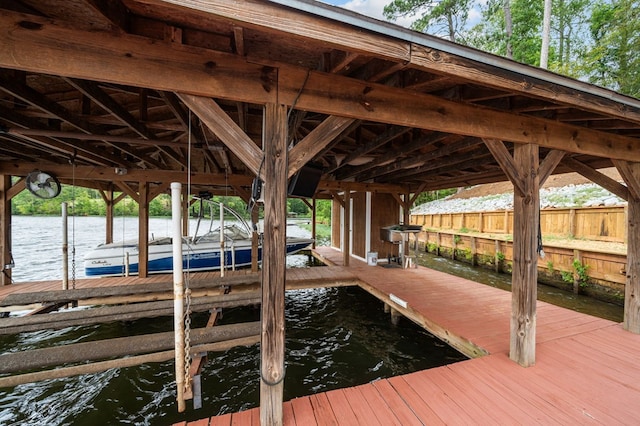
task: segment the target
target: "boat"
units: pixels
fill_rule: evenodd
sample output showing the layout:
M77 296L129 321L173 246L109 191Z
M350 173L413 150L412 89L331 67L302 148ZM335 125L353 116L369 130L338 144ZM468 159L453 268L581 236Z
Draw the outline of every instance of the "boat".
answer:
M224 251L223 264L226 270L251 266L252 248L252 231L247 222L236 212L220 203L219 206L234 217L233 223L225 224L224 220L219 227L212 229L214 222L213 205L219 203L211 203L211 218L209 230L200 236L197 236L202 216L199 215L194 235L182 237L183 267L185 271L202 271L221 270L221 249L220 238L224 236ZM139 248L137 239L99 245L84 256L85 276L115 276L134 275L138 273L138 252ZM153 238L148 243L148 274L170 273L173 271L173 242L171 237ZM308 247L315 241L309 238L286 237L286 251L287 255L296 253ZM259 234L258 249L258 262L262 261L262 236Z

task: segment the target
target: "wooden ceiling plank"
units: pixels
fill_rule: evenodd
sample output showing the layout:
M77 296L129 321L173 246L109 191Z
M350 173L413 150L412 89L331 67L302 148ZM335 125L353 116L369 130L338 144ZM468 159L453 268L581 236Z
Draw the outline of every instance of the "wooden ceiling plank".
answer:
M0 50L0 67L46 73L68 77L130 85L174 92L183 92L214 96L218 94L227 98L263 104L276 100L276 93L265 89L272 70L261 64L251 64L236 55L222 53L124 34L84 31L59 25L52 20L34 16L4 11L0 16L0 45L8 47ZM38 51L38 55L32 55L34 49Z
M329 171L333 172L352 161L381 147L394 139L412 130L411 128L396 126L392 126L368 143L362 145L354 150L344 159L340 165Z
M68 83L101 107L107 112L115 117L126 126L145 139L154 139L155 137L151 131L143 124L135 118L132 114L105 92L94 82L79 79L65 78Z
M6 133L13 135L16 137L33 142L37 149L50 153L55 152L60 153L68 157L76 155L86 161L100 165L108 165L113 164L126 167L131 165L124 160L102 150L98 150L84 144L80 144L69 141L60 141L52 137L47 137L43 135L49 131L46 129L41 129L41 123L37 120L21 115L10 109L0 105L0 115L5 120L19 127L5 129ZM44 132L41 136L38 132Z
M350 128L355 119L332 116L326 119L303 139L289 150L289 163L288 178L290 178L329 144L345 132L345 130Z
M358 192L387 193L402 193L406 192L406 189L398 185L383 183L371 183L349 182L333 181L321 180L316 191L330 191L341 192L349 189Z
M448 135L437 133L438 134L433 134L417 138L408 143L403 144L394 150L394 157L399 158L408 155L417 150L424 148L441 140ZM366 180L359 178L361 174L384 163L389 163L389 158L385 156L380 157L362 165L347 169L345 168L335 175L338 180L350 178L355 176L357 180Z
M397 172L385 175L376 181L392 182L396 182L408 179L424 179L431 175L436 176L443 173L450 172L454 166L454 170L460 170L472 167L477 167L485 165L485 160L492 160L493 156L487 151L483 149L476 149L461 155L455 154L440 158L436 161L427 162L422 166L409 169L402 169Z
M558 150L551 150L540 164L538 173L539 177L539 182L540 188L545 183L548 178L553 172L562 159L565 155L565 152Z
M627 187L581 162L571 157L565 157L562 161L562 163L574 171L623 199L628 202L629 196L629 191Z
M404 170L418 167L423 164L431 162L437 158L450 155L458 151L480 144L481 142L472 138L464 138L460 139L458 136L454 136L441 134L427 136L430 145L431 144L448 139L454 139L452 142L443 144L443 146L425 154L410 156L402 160L394 162L386 166L372 169L368 172L361 174L357 176L358 180L367 180L379 177L391 173L404 171Z
M200 0L135 0L139 3L151 6L157 5L166 6L168 3L187 8L208 17L212 15L219 16L235 21L257 26L276 32L283 32L290 35L328 44L353 52L365 52L369 54L374 51L376 55L389 59L404 61L408 62L410 58L410 48L408 42L397 40L387 36L373 33L365 34L359 31L355 31L349 26L309 14L300 13L291 8L283 8L277 5L257 0L247 0L240 2L230 2L226 0L208 0L204 2Z
M297 107L327 114L351 117L369 121L386 123L463 135L504 140L519 143L533 143L549 148L609 158L622 158L640 161L640 140L566 124L546 119L519 115L478 106L460 103L425 94L414 93L373 83L358 81L340 76L311 72L307 87L323 87L322 91L304 91L297 101ZM306 71L291 71L279 69L280 99L284 101L295 96L297 84L291 83L305 78Z
M418 67L441 74L456 76L473 82L509 92L518 93L548 99L567 105L576 105L592 112L615 116L619 118L632 120L640 124L640 110L629 108L623 108L616 102L596 95L592 95L586 92L580 92L578 97L573 90L541 81L532 77L527 77L521 74L504 70L497 72L497 68L468 59L459 57L421 45L412 44L411 55L411 64Z
M522 185L522 181L517 164L502 141L494 139L482 139L493 156L514 186L514 190L521 196L527 193Z
M117 31L124 27L125 24L121 18L127 14L125 8L121 2L107 1L96 1L90 0L69 2L71 1L66 1L44 2L40 0L22 0L22 2L30 5L45 14L49 17L59 19L73 20L77 25L82 26L89 30Z
M200 119L213 133L217 135L224 144L239 157L244 164L250 169L253 174L260 175L263 158L262 152L246 134L224 111L213 99L181 93L177 95Z
M102 126L96 126L91 124L83 118L76 115L57 103L50 100L35 90L25 85L22 85L15 82L9 82L3 79L1 89L32 105L84 132L88 134L98 134L105 133L107 129ZM107 142L111 145L134 157L153 165L158 166L153 160L142 158L133 151L118 145Z
M89 98L132 130L146 140L154 139L155 135L141 122L137 119L126 109L105 92L95 83L90 81L78 79L64 78L68 83ZM172 150L162 146L158 146L158 149L166 154L175 161L182 167L187 167L187 163L184 158L179 156ZM144 156L134 153L136 157L143 161L154 163L148 156ZM162 167L158 162L153 165L157 167Z
M38 32L19 26L25 19L24 15L8 13L0 17L0 44L12 47L0 50L0 66L11 68L89 78L158 89L195 93L263 104L276 99L290 106L297 97L301 84L309 74L307 69L280 64L276 78L279 90L275 90L274 70L264 65L243 62L235 55L227 55L194 48L185 49L156 42L150 44L143 37L83 32L54 25L50 21L29 16L28 20L38 27ZM544 147L616 159L640 161L640 140L548 120L447 101L437 97L319 72L311 72L307 87L323 87L322 91L306 91L300 95L296 107L322 113L413 127L523 143L536 143ZM37 47L39 55L25 54ZM63 46L51 40L69 40ZM110 67L95 66L109 60ZM203 59L212 58L203 67Z

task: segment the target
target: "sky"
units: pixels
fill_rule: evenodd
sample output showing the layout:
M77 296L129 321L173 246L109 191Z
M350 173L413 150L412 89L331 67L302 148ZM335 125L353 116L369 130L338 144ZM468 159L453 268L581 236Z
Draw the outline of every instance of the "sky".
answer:
M341 7L367 16L385 21L386 20L383 16L383 12L384 6L391 3L393 0L319 0L328 4ZM469 11L468 25L471 25L478 22L480 18L480 13L477 7L476 7ZM392 22L398 25L409 28L411 23L417 19L416 17L404 17ZM484 3L484 0L480 0L475 3Z

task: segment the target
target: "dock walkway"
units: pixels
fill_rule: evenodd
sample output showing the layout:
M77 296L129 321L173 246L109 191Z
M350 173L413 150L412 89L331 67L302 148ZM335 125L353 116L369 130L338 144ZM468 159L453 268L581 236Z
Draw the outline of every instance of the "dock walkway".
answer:
M448 334L452 343L489 354L450 365L386 379L363 385L294 399L284 403L284 425L328 425L545 424L638 424L637 406L640 401L640 336L625 332L619 324L541 302L537 309L537 354L535 367L523 368L508 359L511 298L508 292L421 267L406 270L371 266L352 258L348 270L361 281L361 286L384 300L390 300L390 294L406 304L406 309L392 302L392 306L415 320ZM259 425L259 410L255 409L189 422L188 425ZM337 265L341 264L342 253L328 248L318 248L317 253Z

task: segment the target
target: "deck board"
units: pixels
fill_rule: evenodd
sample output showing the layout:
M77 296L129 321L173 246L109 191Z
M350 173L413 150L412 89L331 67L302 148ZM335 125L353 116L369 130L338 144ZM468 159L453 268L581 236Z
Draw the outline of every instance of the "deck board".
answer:
M537 303L537 336L536 365L524 369L508 358L511 293L420 267L408 270L370 266L353 257L349 268L341 267L342 253L321 247L317 254L332 261L336 266L287 271L288 288L304 288L319 284L358 285L390 303L389 297L391 293L407 302L406 314L446 331L451 337L470 342L487 351L489 355L437 368L382 380L352 388L334 390L284 402L284 425L379 425L500 424L637 424L637 404L640 399L640 336L627 332L618 324L541 302ZM220 425L259 425L259 408L246 411L203 419L201 424ZM167 277L154 276L148 280L138 278L77 280L77 288L164 282ZM34 292L60 289L58 280L38 283L16 284L0 288L0 300L13 292ZM201 280L216 280L216 272L194 276ZM239 276L248 272L233 271L228 276Z

